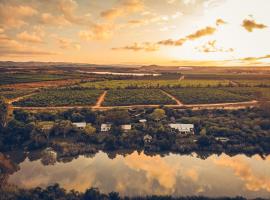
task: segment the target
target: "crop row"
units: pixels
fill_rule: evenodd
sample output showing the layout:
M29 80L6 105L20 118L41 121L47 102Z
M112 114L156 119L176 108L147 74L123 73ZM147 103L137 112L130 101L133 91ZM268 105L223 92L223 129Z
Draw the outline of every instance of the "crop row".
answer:
M81 86L96 89L126 89L147 88L156 88L185 87L198 87L223 86L227 86L229 83L229 81L219 80L111 80L109 81L88 82L81 84Z
M105 100L103 104L105 106L116 106L135 105L149 105L172 104L176 104L176 102L169 97L160 90L158 89L121 89L119 90L109 90L106 96Z
M53 90L46 90L39 93L26 98L17 102L14 102L14 105L19 106L29 107L48 106L58 106L77 105L95 105L96 102L99 96L101 95L102 91L98 90L82 89L83 90L69 89L55 89Z

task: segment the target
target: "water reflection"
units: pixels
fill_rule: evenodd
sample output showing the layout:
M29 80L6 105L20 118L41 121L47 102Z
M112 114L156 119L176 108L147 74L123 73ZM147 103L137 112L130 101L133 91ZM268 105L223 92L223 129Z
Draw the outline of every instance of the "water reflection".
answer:
M270 197L270 155L264 160L258 156L248 157L241 155L230 157L224 154L220 156L213 155L204 160L200 159L195 156L184 156L172 154L162 157L158 155L152 156L148 156L143 153L134 152L126 156L118 155L113 159L110 159L106 153L101 152L93 156L86 157L81 156L69 162L55 162L54 158L52 165L43 165L44 158L39 160L31 161L27 158L19 165L20 169L16 172L11 174L8 179L8 183L17 185L20 187L30 188L38 186L44 187L54 183L58 183L63 187L69 190L72 189L83 191L87 188L92 187L97 187L103 192L117 191L124 195L132 196L137 195L162 194L172 194L176 196L187 195L226 196L235 196L239 195L251 198L258 197Z

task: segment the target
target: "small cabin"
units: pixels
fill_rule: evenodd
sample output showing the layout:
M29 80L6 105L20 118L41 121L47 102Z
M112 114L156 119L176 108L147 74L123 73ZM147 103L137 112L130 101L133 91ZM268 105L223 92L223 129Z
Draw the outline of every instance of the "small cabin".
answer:
M140 119L139 122L142 123L146 123L148 121L145 119Z
M123 124L125 125L121 125L121 130L125 131L126 132L131 130L132 129L131 124Z
M86 127L87 123L85 122L74 122L71 124L80 129L84 129Z
M170 126L169 127L172 129L177 131L181 134L187 135L190 134L194 134L194 125L192 124L184 124L176 123L172 123L168 125Z
M107 132L111 130L112 124L108 123L103 123L105 124L101 124L101 132Z
M143 139L145 144L151 143L153 138L152 137L152 136L148 134L144 136Z

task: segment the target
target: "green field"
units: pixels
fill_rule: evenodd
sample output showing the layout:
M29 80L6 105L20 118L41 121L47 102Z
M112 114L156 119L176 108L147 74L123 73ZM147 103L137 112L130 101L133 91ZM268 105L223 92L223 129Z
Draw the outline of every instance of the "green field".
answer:
M158 89L119 89L117 90L109 90L105 98L105 100L103 104L105 106L117 106L136 105L150 105L171 104L176 104L176 102L169 97L160 90Z
M7 91L2 90L2 92L0 89L0 96L2 96L6 98L7 99L12 99L22 96L29 94L33 92L33 90L14 90L10 89L12 90L5 90Z
M10 74L5 74L5 73L0 75L0 79L1 79L0 85L11 84L20 83L24 83L37 82L44 81L57 80L69 78L65 75L55 74L29 74L20 73Z
M253 100L259 100L263 99L270 100L270 88L252 87L235 87L231 88L222 88L223 91L226 91L235 94L240 95L244 97L246 97Z
M104 81L92 82L82 83L81 86L90 88L99 89L114 89L118 88L125 89L146 88L156 88L177 87L198 87L219 86L225 86L229 84L229 81L219 80L180 80L182 81L176 80L112 80L108 81Z
M214 88L181 88L177 89L166 89L166 93L167 92L174 96L178 99L185 104L199 104L218 103L235 102L239 102L251 100L252 99L248 96L243 96L239 94L230 92L225 90Z
M101 90L81 89L70 89L64 88L66 89L58 89L46 90L34 95L14 103L15 106L31 107L35 107L42 106L42 107L49 106L54 106L85 105L95 105L96 102L98 98L101 94L102 92Z

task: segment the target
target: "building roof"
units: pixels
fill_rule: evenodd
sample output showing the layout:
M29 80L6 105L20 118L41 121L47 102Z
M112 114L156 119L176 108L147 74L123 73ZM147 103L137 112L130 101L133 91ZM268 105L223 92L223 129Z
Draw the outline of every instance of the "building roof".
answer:
M112 124L108 123L103 123L102 125L101 123L101 128L109 128L113 125Z
M139 122L147 122L147 120L145 119L140 119Z
M152 136L148 134L144 136L144 140L148 139L152 139Z
M76 122L72 123L72 124L79 128L85 128L87 124L85 123L87 122Z
M170 127L174 129L176 129L180 131L191 131L189 130L194 129L194 125L192 124L187 124L173 123L175 124L172 123L168 125L170 126Z
M124 130L131 130L131 124L123 124L125 125L121 125L121 128Z

